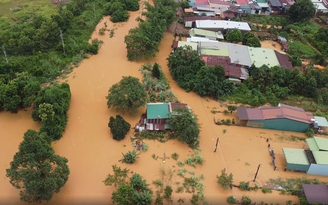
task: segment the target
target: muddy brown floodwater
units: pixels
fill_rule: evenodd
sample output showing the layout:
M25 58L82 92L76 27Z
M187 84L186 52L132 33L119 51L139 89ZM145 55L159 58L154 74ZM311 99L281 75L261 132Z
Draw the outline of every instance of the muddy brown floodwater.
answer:
M130 75L141 78L138 68L145 62L127 62L124 37L130 29L137 26L136 18L141 12L133 12L128 22L116 25L117 29L113 38L109 38L108 32L103 36L99 36L96 31L92 37L105 41L98 54L85 60L65 79L70 85L72 96L69 112L69 121L62 139L52 144L57 154L68 158L71 173L66 184L59 193L54 195L52 201L42 204L57 205L110 204L111 192L116 188L105 186L102 182L108 173L112 173L111 165L115 164L129 169L142 175L150 185L153 180L161 179L160 168L173 173L171 180L168 173L164 178L165 184L171 185L175 191L177 186L174 182L182 180L177 174L178 170L177 162L170 157L174 152L179 153L179 160L183 161L193 153L187 146L175 140L162 143L155 141L146 141L149 147L147 151L142 153L136 163L132 165L120 164L122 154L133 149L129 138L134 133L130 132L124 140L119 142L113 140L107 125L110 116L118 114L112 109L107 109L105 97L110 87L124 76ZM216 177L224 167L228 173L233 173L235 185L241 181L252 181L258 165L262 163L256 182L259 186L263 186L271 178L302 177L304 173L284 172L285 163L281 148L286 147L301 148L305 145L301 142L288 141L288 136L292 135L304 137L304 134L230 126L218 126L213 123L214 117L218 119L237 118L235 113L227 115L220 113L212 114L211 110L226 110L225 104L201 98L194 93L187 93L178 86L172 79L168 71L166 59L171 51L172 34L166 33L161 43L159 55L149 62L158 62L169 80L172 90L181 102L187 103L198 117L201 124L200 144L201 154L205 160L204 164L195 168L185 165L186 170L194 172L196 176L204 175L204 191L207 201L211 204L225 204L227 196L234 195L239 201L242 195L248 195L255 202L275 203L285 204L288 199L298 204L297 197L280 195L276 192L264 195L261 191L241 191L236 188L229 190L223 190L216 182ZM17 150L26 129L39 129L39 125L32 121L29 110L13 114L2 112L0 116L0 147L1 151L0 164L0 204L26 204L19 201L19 191L12 187L5 175L5 171ZM277 171L273 170L266 142L266 138L270 139L271 147L275 149L277 156ZM182 197L187 205L192 194L178 194L173 192L173 204L177 204L177 200ZM140 115L145 112L145 108L140 108L139 113L135 118L127 115L122 116L134 126ZM113 25L106 16L97 26L96 30L103 27L105 20L111 29ZM218 150L214 153L215 140L218 136L220 140ZM160 159L165 153L168 158L165 163ZM327 177L319 177L319 179L328 181ZM159 156L157 160L153 159L152 155Z

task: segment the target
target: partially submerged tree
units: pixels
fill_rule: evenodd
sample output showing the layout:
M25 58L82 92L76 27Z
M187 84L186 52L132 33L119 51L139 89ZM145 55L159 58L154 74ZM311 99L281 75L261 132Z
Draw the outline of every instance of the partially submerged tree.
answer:
M198 140L200 131L199 128L200 127L197 121L197 117L192 113L192 111L187 108L183 107L178 108L174 109L172 113L170 113L170 117L168 121L167 122L170 126L173 132L171 134L172 138L176 138L188 144L191 148L195 148L199 145L199 141Z
M154 63L152 70L152 76L158 79L162 78L161 77L160 65L158 63Z
M221 170L221 175L219 176L217 176L217 183L220 184L222 188L226 190L227 189L230 187L231 188L232 188L233 178L233 176L231 172L229 175L226 173L226 169L224 168L225 169Z
M31 203L33 202L50 201L54 193L58 193L67 181L70 173L69 169L67 165L68 160L66 158L56 155L50 144L51 140L45 133L39 133L33 130L29 130L24 134L24 138L19 147L19 151L14 156L13 160L10 164L10 168L6 170L6 176L10 178L10 182L15 188L20 189L20 199L25 202Z
M138 110L137 110L140 106L144 106L146 104L148 97L147 93L143 84L141 83L140 83L139 79L135 77L129 76L128 77L124 76L121 80L121 81L115 84L110 88L108 92L108 96L106 96L108 108L113 107L111 106L115 107L116 111L125 113L123 112L129 111L132 115L136 115Z
M131 127L131 125L126 121L125 121L123 117L119 115L116 115L116 120L115 118L111 116L109 120L108 127L109 127L112 134L113 138L114 139L118 141L119 141L125 138L126 135L129 131Z
M124 162L122 163L133 164L139 156L138 155L134 149L132 152L130 150L128 153L124 154L122 152L123 158L121 161Z
M294 22L302 22L310 20L315 14L316 10L316 9L314 5L311 0L298 0L290 7L288 11L290 18L291 21Z

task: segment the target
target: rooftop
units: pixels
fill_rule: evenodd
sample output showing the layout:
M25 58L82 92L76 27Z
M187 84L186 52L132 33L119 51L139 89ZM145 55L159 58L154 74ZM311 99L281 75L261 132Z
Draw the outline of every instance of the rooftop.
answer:
M248 23L244 22L231 21L219 20L196 20L196 27L205 29L208 28L227 29L237 29L245 31L251 31L251 28L250 28Z
M328 165L328 152L324 151L312 151L314 157L317 164L326 165Z
M201 29L193 28L189 30L190 37L191 36L202 36L209 37L217 39L224 39L224 37L221 32L217 32Z
M194 43L201 42L217 42L217 40L211 40L207 38L203 37L192 36L189 38L187 38L187 42L196 42Z
M240 65L247 66L251 66L251 60L248 49L248 46L236 44L230 43L228 43L229 54L230 60L231 58L231 63L234 63Z
M313 138L307 138L306 141L308 145L310 150L313 151L328 151L328 139L314 136Z
M242 73L241 72L241 67L230 63L230 59L229 57L221 56L202 55L201 55L201 57L205 62L207 66L213 66L220 65L224 68L226 77L233 77L240 78Z
M324 117L318 116L314 116L314 119L318 122L318 126L324 127L328 127L328 122L326 118Z
M265 65L269 66L267 67L280 66L278 59L273 49L263 48L258 47L254 48L255 47L248 47L248 50L250 55L251 63L255 65L256 67L260 67L264 65Z
M274 51L275 53L277 58L280 65L280 67L285 68L293 69L293 67L291 61L290 61L288 56L287 55L275 50Z
M320 184L303 184L302 187L307 200L310 204L320 204L318 203L324 204L328 204L328 185Z
M182 41L178 41L178 47L191 46L192 48L192 49L197 51L197 43L191 42Z
M307 165L311 164L308 161L305 151L303 149L287 148L283 148L283 152L285 156L287 164L292 164Z
M274 7L278 7L282 6L282 5L279 0L268 0L270 4Z
M169 108L168 103L148 103L147 106L147 119L157 119L159 118L164 119L169 117Z
M200 53L201 55L205 55L220 56L229 56L229 52L228 49L223 48L221 49L215 49L205 48L201 48Z
M248 5L248 0L236 0L237 4L242 5Z

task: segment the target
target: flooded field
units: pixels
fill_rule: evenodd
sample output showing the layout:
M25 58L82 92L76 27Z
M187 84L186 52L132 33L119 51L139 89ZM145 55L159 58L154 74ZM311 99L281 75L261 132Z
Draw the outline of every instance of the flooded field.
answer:
M122 167L126 167L132 171L141 174L149 185L154 180L162 178L160 169L166 169L166 173L173 172L172 179L165 178L165 183L172 186L174 192L177 187L174 181L181 181L181 177L176 174L180 168L170 154L179 153L179 160L183 161L192 154L192 150L185 145L175 140L162 143L155 141L145 141L149 148L146 152L141 153L135 164L131 165L122 164L118 161L122 158L122 154L133 149L130 141L131 131L123 141L118 142L113 140L107 125L110 117L118 114L112 109L107 108L105 97L110 86L118 82L124 76L130 75L141 78L138 68L146 62L127 62L124 38L130 28L137 26L136 17L141 13L133 12L128 22L116 25L115 36L109 39L109 31L103 36L98 35L98 31L106 21L110 28L114 27L107 16L98 25L93 37L105 41L98 55L93 56L83 61L65 80L71 85L72 99L70 105L68 125L62 139L52 144L57 154L68 158L71 173L68 181L59 193L54 195L52 201L43 204L55 205L110 204L111 192L116 188L105 186L103 181L108 173L112 173L112 165L116 164ZM244 181L254 185L252 181L258 165L262 164L255 184L262 187L271 178L301 177L306 175L302 173L284 172L285 163L281 148L286 147L302 148L305 142L289 140L291 135L305 137L303 133L293 133L249 128L234 126L219 126L214 124L213 119L233 119L237 120L236 113L225 115L221 113L212 114L211 110L222 111L226 108L224 104L199 97L194 93L187 93L178 86L172 79L168 71L166 59L171 51L172 34L166 33L160 45L160 53L150 61L159 63L170 82L171 88L180 101L188 104L198 117L201 125L200 149L205 161L203 165L196 168L186 165L182 167L189 171L194 172L196 176L204 175L204 191L206 199L210 204L225 204L227 196L234 195L239 201L242 195L247 195L255 202L276 203L285 204L288 199L298 204L297 197L281 195L277 192L262 194L261 190L256 191L241 191L236 188L224 190L218 185L216 177L224 168L234 176L234 184ZM4 112L0 113L0 148L1 152L0 165L0 205L18 204L26 204L19 201L19 191L12 187L5 175L5 171L17 150L26 129L39 129L39 125L32 121L29 110L13 114ZM277 170L274 171L269 154L266 139L270 140L271 148L275 150L277 155ZM141 108L137 116L122 115L133 127L146 108ZM173 204L177 204L177 200L181 198L188 205L191 194L178 194L173 192ZM217 136L220 140L217 152L213 152ZM168 158L164 163L161 159L165 153ZM322 180L328 181L327 177L317 177ZM151 156L158 156L157 160Z

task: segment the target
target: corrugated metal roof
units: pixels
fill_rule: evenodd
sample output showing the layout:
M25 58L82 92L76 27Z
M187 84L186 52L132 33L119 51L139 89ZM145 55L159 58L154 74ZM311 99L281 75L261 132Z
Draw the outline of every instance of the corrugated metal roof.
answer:
M253 64L257 67L261 67L262 65L266 65L269 67L280 66L279 62L275 53L274 50L265 48L255 47L257 48L252 47L248 47L249 52L251 61L252 65Z
M245 66L251 66L251 60L248 49L248 46L236 44L231 43L227 43L229 51L229 56L231 60L231 64L232 63Z
M317 204L319 203L324 204L328 204L328 185L324 184L303 184L302 187L307 200L310 204Z
M317 137L315 136L313 137L319 149L319 150L328 151L328 139L320 137Z
M268 3L262 3L258 2L257 4L262 8L269 8L269 7Z
M200 36L211 37L217 39L224 39L224 37L222 33L218 32L211 31L202 29L193 28L189 30L189 31L190 36Z
M285 54L279 52L275 50L274 52L275 52L277 58L280 65L280 67L285 68L293 69L293 67L291 61L290 61L288 56Z
M203 55L207 55L220 56L229 56L229 52L228 49L212 49L202 48L200 52L202 56Z
M178 47L191 46L192 48L192 49L197 51L197 46L198 44L197 43L182 41L178 41Z
M328 165L328 152L324 151L312 151L312 152L317 164Z
M230 58L227 56L219 56L205 55L201 55L201 57L205 62L207 66L213 66L220 65L224 68L226 77L233 77L240 78L241 76L241 66L231 64L230 62Z
M157 119L159 118L164 119L169 117L169 108L168 103L148 103L147 106L147 119Z
M237 113L239 120L248 120L247 108L245 107L237 107Z
M282 5L279 0L269 0L269 1L271 5L271 6L275 7L279 7L282 6Z
M247 31L251 31L251 28L250 28L248 23L244 22L231 21L219 20L196 20L196 26L197 28L206 29L206 28L209 29L235 29L235 28L240 30Z
M309 165L309 163L306 155L305 150L301 149L289 148L283 148L283 152L285 156L286 160L287 163L291 164L308 165Z
M317 121L319 126L324 127L328 127L328 122L326 118L324 117L318 116L314 116L315 120Z
M190 36L192 37L188 38L187 37L187 42L196 42L194 43L203 42L217 42L217 40L211 40L207 38L203 37Z
M310 150L313 151L319 151L319 148L314 138L307 138L306 141Z

